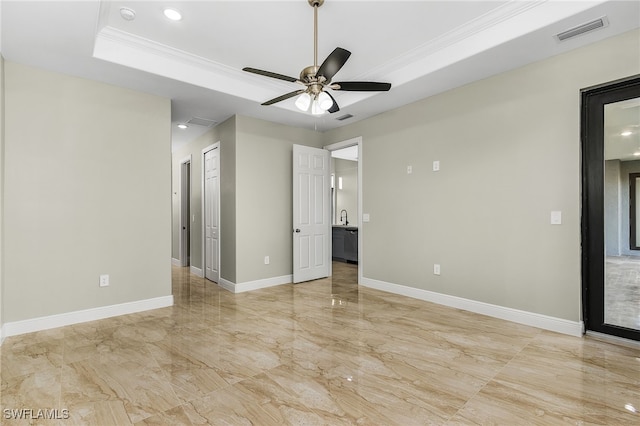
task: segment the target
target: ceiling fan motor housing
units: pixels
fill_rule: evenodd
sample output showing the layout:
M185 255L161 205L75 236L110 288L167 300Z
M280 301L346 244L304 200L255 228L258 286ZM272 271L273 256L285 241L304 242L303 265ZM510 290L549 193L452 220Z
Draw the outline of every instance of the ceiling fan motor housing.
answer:
M305 68L304 68L300 74L300 81L304 83L307 87L307 91L309 94L316 95L323 91L323 86L326 79L322 76L317 76L318 66L310 66Z
M317 7L322 6L322 5L324 2L324 0L308 0L308 3L313 7Z
M301 71L300 76L300 80L305 83L310 83L315 81L316 79L316 75L319 68L319 66L313 66L313 65L305 68Z

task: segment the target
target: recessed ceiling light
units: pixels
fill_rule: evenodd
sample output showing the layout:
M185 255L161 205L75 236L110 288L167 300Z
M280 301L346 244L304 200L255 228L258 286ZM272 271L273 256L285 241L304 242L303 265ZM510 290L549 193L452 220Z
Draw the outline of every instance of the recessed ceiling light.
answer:
M164 12L165 17L173 21L178 21L182 19L182 16L180 12L174 9L168 8L164 10L163 14Z
M185 124L178 124L177 127L181 129L186 129L189 127Z
M624 131L619 134L622 136L629 136L633 133L631 131L627 130L628 131Z
M122 7L121 9L120 7L120 14L123 19L129 21L131 21L135 19L136 15L135 11L131 9L126 7Z

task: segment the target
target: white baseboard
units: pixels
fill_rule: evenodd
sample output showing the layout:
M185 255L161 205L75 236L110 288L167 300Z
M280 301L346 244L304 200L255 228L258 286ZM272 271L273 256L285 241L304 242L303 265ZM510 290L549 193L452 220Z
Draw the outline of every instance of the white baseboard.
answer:
M155 309L173 306L174 302L173 295L119 304L54 315L13 322L5 323L2 328L2 336L6 337L18 335L65 326L74 324L145 311Z
M362 277L359 281L361 285L379 290L406 296L476 313L556 332L579 337L583 335L584 325L582 321L572 321L540 314L505 307L434 292Z
M190 266L190 272L195 275L202 278L204 275L203 269L192 266Z
M218 285L222 287L228 291L235 293L235 283L234 283L223 278L220 278L219 281Z
M181 267L182 265L180 260L172 257L171 262L173 266Z
M221 278L219 284L220 286L233 293L238 293L271 287L279 285L291 283L293 278L292 275L284 275L286 276L275 277L264 279L240 283L235 283Z

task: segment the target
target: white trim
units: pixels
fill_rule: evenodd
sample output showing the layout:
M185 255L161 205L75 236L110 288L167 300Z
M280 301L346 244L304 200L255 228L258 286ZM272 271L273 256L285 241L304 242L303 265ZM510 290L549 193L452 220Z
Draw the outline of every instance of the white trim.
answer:
M264 279L235 284L235 293L237 293L254 290L286 284L292 283L293 279L293 275L284 275L284 276L268 278Z
M240 283L235 283L221 278L219 284L220 286L229 291L234 293L238 293L250 291L286 284L292 283L293 279L293 275L284 275L284 276L268 278Z
M358 145L358 167L357 186L358 184L357 192L358 214L357 220L358 230L358 283L363 276L363 263L364 255L363 238L365 230L364 230L362 221L363 213L363 144L362 137L357 137Z
M362 142L362 138L363 137L360 136L328 145L327 145L322 148L328 150L333 151L353 146L358 144ZM360 158L360 153L358 153L358 157Z
M143 300L77 311L30 319L7 323L3 325L3 336L12 336L61 327L69 325L124 315L173 306L174 302L174 297L170 295Z
M334 151L356 145L358 146L358 153L357 190L357 195L358 215L357 219L358 233L358 283L363 277L363 236L364 232L362 220L363 210L363 141L361 136L359 136L354 138L324 146L324 148L330 151ZM330 257L330 273L332 276L331 261L331 254Z
M195 275L202 278L203 276L204 278L204 273L202 268L198 268L192 265L191 267L190 265L190 272Z
M5 339L5 335L6 335L4 331L4 325L3 325L1 326L0 327L0 346L1 346Z
M583 321L572 321L540 314L519 310L458 297L376 280L362 277L360 281L360 285L392 293L410 297L450 307L464 310L501 319L573 336L579 337L583 336Z
M220 278L219 281L218 285L225 289L225 290L235 293L235 283L234 283L223 278Z
M134 34L108 25L103 25L96 33L93 49L93 57L165 77L184 81L194 85L255 101L261 101L290 87L286 83L280 80L267 80L256 77L250 78L238 68L229 66ZM292 104L285 104L287 110L302 112Z
M172 258L171 261L171 263L173 266L182 267L180 259Z

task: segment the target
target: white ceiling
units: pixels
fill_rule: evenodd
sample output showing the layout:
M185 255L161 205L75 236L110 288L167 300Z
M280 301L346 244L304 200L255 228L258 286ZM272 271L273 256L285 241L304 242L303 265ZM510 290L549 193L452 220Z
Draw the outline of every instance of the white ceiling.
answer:
M636 98L605 105L604 112L604 129L605 151L605 160L618 159L625 161L640 160L640 98Z
M392 91L379 93L332 92L342 111L317 117L296 110L291 99L266 108L259 103L301 87L295 84L243 72L241 68L248 66L297 77L302 68L313 64L313 10L305 0L267 1L96 1L25 1L1 0L1 51L5 59L172 98L173 142L174 148L209 130L199 125L181 131L175 126L196 116L220 123L236 113L289 125L322 131L348 124L447 90L618 34L640 26L640 2L636 1L379 1L327 0L319 10L319 62L338 46L351 51L353 55L335 77L334 81L371 80L393 83ZM609 26L559 43L554 34L603 16L607 17ZM182 12L183 20L171 23L162 15L163 7L174 7ZM136 11L136 19L126 22L118 13L122 6ZM348 113L355 117L342 121L335 119Z

